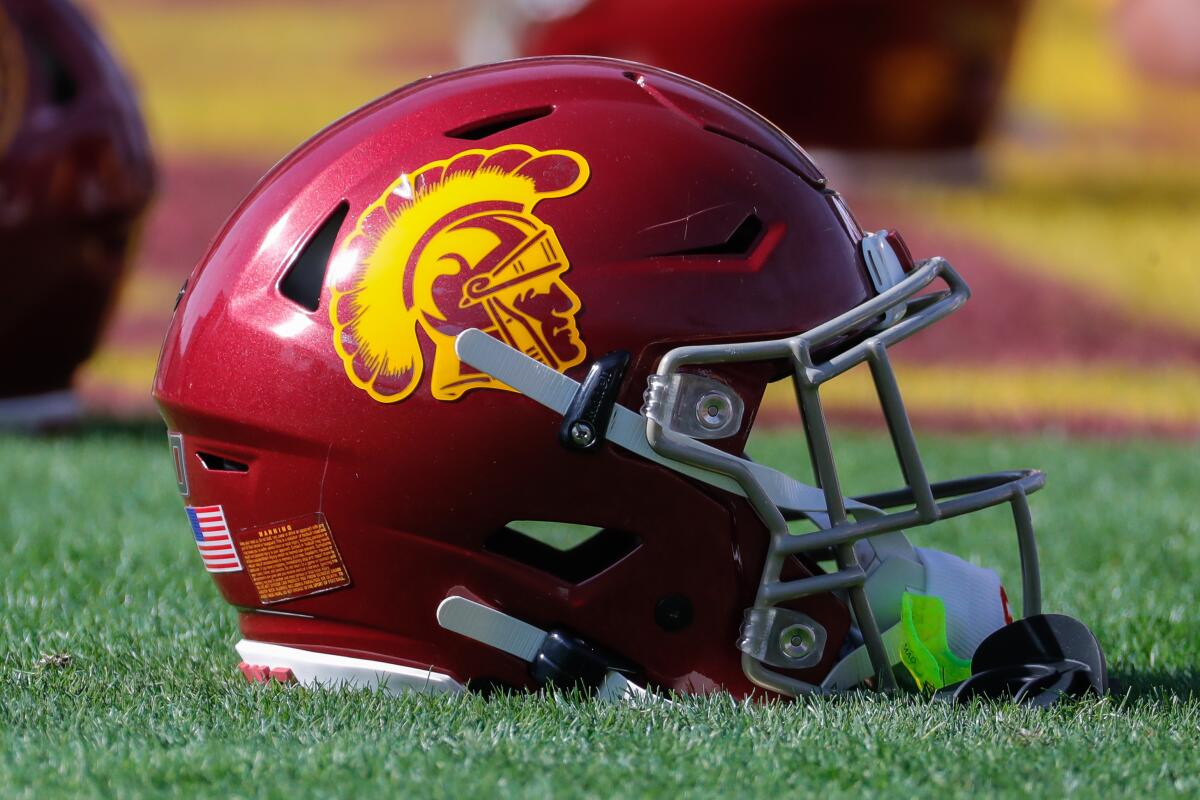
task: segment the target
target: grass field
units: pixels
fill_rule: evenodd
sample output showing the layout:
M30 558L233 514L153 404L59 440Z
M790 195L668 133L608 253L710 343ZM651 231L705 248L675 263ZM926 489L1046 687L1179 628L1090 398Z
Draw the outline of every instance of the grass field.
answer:
M1200 515L1196 511L1197 447L1154 442L1083 443L1059 438L946 438L927 441L924 455L935 477L961 471L1036 464L1049 471L1049 488L1032 500L1042 538L1047 607L1085 618L1107 647L1116 693L1039 714L1005 706L950 708L913 697L863 696L775 705L741 705L719 696L667 708L638 709L540 697L395 698L372 692L335 694L246 685L236 671L234 620L198 562L173 483L163 431L153 424L94 424L75 436L44 439L0 437L0 791L4 797L194 795L230 797L799 796L1133 795L1200 794L1200 629ZM1012 588L1019 584L1004 512L950 526L926 541L999 564ZM842 431L840 437L851 490L878 488L895 479L882 436ZM755 449L758 458L795 467L803 460L797 438L782 433Z

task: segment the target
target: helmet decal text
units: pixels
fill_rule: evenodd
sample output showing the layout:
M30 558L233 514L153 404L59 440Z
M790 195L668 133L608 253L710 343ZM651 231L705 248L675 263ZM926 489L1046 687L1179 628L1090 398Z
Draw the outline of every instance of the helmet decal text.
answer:
M499 381L460 362L453 348L456 334L475 326L560 372L581 363L587 355L575 319L582 303L564 279L570 264L554 230L532 212L540 201L579 192L589 178L589 165L580 154L565 150L540 151L526 145L508 145L494 150L472 149L402 174L360 217L333 264L330 311L334 344L350 380L379 402L398 402L413 394L428 371L434 399L452 401L477 388L510 389ZM433 346L432 364L427 365L421 336Z

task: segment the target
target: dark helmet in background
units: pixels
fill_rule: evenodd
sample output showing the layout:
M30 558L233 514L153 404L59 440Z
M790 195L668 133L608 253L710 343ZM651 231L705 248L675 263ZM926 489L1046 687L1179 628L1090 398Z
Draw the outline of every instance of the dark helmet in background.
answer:
M70 386L75 369L93 353L114 299L155 181L148 139L131 86L96 30L74 6L64 0L0 0L0 265L6 286L0 300L0 424L41 426L73 417L78 407Z

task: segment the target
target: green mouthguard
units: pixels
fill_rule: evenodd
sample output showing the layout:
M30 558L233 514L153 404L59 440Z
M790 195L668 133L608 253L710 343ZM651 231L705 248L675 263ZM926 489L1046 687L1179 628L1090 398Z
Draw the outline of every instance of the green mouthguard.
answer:
M902 598L901 621L904 636L900 649L901 661L914 678L919 688L923 690L935 690L971 677L971 662L960 658L951 651L948 645L946 624L946 611L943 601L938 597L905 592Z

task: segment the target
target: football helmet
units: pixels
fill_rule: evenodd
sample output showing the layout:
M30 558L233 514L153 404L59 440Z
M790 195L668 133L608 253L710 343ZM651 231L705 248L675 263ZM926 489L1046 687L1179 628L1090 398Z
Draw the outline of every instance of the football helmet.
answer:
M879 151L950 150L973 146L983 137L997 109L1025 0L923 0L899 3L882 0L568 0L481 0L463 36L462 57L469 63L522 55L587 54L633 59L684 74L734 96L766 116L806 146Z
M0 318L0 359L5 366L0 384L0 424L43 424L74 416L76 405L69 388L74 370L92 353L110 309L153 184L153 168L147 138L131 88L97 33L77 9L64 0L0 0L0 247L12 276L12 290L6 293Z
M191 277L167 334L152 391L168 427L178 484L202 561L240 618L242 668L249 678L359 683L452 692L470 686L588 685L606 696L634 696L646 690L804 693L902 681L938 687L968 676L975 647L1010 619L996 573L910 542L904 532L1000 503L1012 506L1021 558L1024 613L1040 611L1038 559L1025 495L1043 486L1041 472L1018 470L930 483L887 356L889 346L953 311L967 299L967 285L942 258L914 262L894 232L865 233L804 151L756 113L710 88L665 71L605 58L562 57L514 61L427 78L384 97L330 125L278 164L237 209ZM863 362L870 366L907 486L858 499L842 495L820 387ZM812 486L748 458L744 452L766 385L775 379L795 382L815 476ZM547 541L535 528L551 523L585 527L578 539Z

